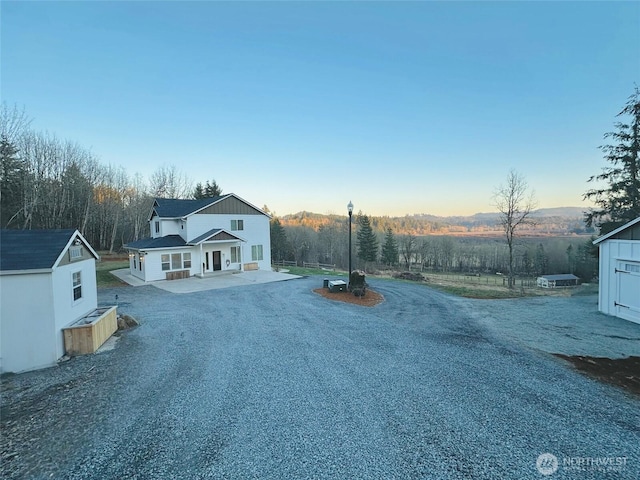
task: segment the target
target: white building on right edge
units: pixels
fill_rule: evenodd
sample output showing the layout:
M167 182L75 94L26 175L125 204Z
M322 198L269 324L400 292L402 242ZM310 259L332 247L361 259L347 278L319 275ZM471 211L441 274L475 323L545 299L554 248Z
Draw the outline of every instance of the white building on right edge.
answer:
M640 216L613 231L596 239L593 244L599 246L599 310L606 314L616 316L640 324Z

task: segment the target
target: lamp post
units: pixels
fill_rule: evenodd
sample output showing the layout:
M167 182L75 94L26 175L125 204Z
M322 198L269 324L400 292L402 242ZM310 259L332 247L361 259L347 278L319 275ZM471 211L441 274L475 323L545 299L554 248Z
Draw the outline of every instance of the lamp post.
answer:
M348 283L348 291L351 291L350 284L351 275L352 267L352 248L351 229L352 219L353 205L351 201L347 204L349 219L349 249L348 256L349 260Z

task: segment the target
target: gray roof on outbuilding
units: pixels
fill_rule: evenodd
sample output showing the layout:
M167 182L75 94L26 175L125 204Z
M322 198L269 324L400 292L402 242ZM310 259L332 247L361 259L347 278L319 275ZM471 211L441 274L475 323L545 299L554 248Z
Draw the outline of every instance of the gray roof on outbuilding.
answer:
M538 278L545 278L545 279L554 281L561 280L577 280L580 278L572 274L553 274L551 275L542 275Z
M169 235L164 237L152 238L151 237L139 240L129 243L123 247L136 250L147 249L168 248L188 246L187 245L183 238L179 235Z
M56 261L76 231L75 229L44 230L10 230L2 229L0 233L0 271L33 270L54 268Z

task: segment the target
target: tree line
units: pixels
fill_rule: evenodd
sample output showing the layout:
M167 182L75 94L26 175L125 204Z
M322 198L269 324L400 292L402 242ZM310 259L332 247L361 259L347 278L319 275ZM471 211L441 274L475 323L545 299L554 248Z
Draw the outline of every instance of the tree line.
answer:
M445 272L467 274L509 274L509 248L501 237L464 236L395 234L391 228L385 230L372 228L370 218L363 214L358 214L352 227L353 245L352 257L354 268L370 272L387 269L400 270ZM513 274L520 276L533 276L558 273L572 273L587 281L597 276L597 259L592 242L593 237L579 236L562 237L520 237L513 243ZM274 261L289 260L301 265L305 262L317 262L335 265L346 270L348 263L348 220L346 216L315 228L300 225L290 226L283 225L280 218L274 218L271 223L272 256Z
M102 164L93 152L73 141L61 139L52 134L32 129L30 119L24 110L2 104L0 108L0 223L2 228L25 229L48 229L77 228L95 248L112 252L119 250L124 244L149 235L148 219L154 198L206 198L221 195L223 191L214 180L195 184L174 166L160 166L146 179L139 174L130 175L123 167Z

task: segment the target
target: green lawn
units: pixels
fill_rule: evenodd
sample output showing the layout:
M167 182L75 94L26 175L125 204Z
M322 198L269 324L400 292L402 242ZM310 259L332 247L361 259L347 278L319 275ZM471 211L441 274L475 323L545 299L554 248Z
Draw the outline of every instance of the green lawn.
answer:
M110 271L129 267L129 261L107 261L105 262L97 262L96 267L97 287L100 288L120 286L127 285L110 273Z

